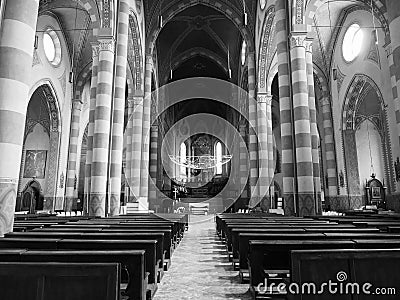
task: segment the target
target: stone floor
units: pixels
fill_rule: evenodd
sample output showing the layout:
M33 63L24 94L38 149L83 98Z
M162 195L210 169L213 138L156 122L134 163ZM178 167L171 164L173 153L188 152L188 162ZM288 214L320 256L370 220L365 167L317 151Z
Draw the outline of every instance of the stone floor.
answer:
M248 284L240 284L238 278L238 271L234 271L232 265L228 260L225 248L215 232L214 216L190 216L189 230L185 234L184 238L173 254L172 263L171 267L165 274L155 296L154 300L184 300L188 299L199 300L222 300L231 299L246 300L251 299L248 289Z

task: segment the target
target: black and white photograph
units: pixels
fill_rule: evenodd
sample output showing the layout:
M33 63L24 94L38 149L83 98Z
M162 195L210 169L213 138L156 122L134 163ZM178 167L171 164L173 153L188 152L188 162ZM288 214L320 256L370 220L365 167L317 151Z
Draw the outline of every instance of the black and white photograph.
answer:
M400 300L400 0L0 0L0 300Z

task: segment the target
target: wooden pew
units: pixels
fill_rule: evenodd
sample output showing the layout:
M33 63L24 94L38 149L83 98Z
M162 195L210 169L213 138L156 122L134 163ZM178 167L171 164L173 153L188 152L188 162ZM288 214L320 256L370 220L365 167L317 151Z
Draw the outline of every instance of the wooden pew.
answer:
M348 240L363 239L361 240L370 239L378 239L382 240L389 239L400 240L400 235L396 234L370 233L337 233L307 233L299 235L300 234L275 234L253 233L255 234L247 233L239 234L239 269L246 269L247 265L247 259L249 251L249 240L277 240L281 239L292 240L300 239L305 240Z
M354 249L356 246L355 242L351 241L336 240L332 241L324 240L269 240L268 241L252 240L249 243L249 255L248 260L251 292L255 295L257 295L256 287L261 283L264 283L264 279L266 278L271 281L271 279L279 279L290 274L290 250L309 249Z
M250 229L246 228L233 228L231 232L231 240L229 240L229 234L227 241L228 247L228 251L231 251L230 255L232 255L235 269L238 261L239 255L239 234L280 234L278 233L286 234L290 233L294 234L323 233L379 233L379 229L367 228L350 228L336 227L336 225L332 225L332 227L321 228L319 227L297 227L299 228L291 227L277 228L277 227L265 229L265 228Z
M157 277L158 267L156 263L156 240L91 240L67 239L21 238L2 238L0 241L0 249L13 248L21 248L47 250L128 250L145 250L145 271L149 273L148 282L149 283L148 288L155 292L157 285Z
M159 268L158 273L159 271L158 282L159 282L163 274L164 267L164 263L163 242L164 237L162 233L111 233L103 232L93 233L71 232L45 232L35 231L33 232L25 232L9 233L4 236L7 238L56 238L69 239L98 240L105 240L109 239L116 240L157 240L156 248L157 252L156 258Z
M292 251L291 255L292 267L292 282L300 286L304 283L312 283L319 287L330 280L337 283L343 283L344 291L348 290L342 294L329 292L326 286L322 293L318 295L311 295L310 293L298 294L288 294L288 300L300 300L322 299L326 300L335 299L365 299L378 300L383 299L387 300L398 299L398 294L400 290L400 249L379 249L367 250L363 249L347 250L309 250L305 251L301 250ZM351 292L354 290L348 284L359 284L360 295ZM372 284L367 290L372 293L369 295L362 292L364 283ZM378 294L382 292L381 288L385 288L385 294ZM341 281L337 278L347 278ZM379 293L375 289L380 288Z
M83 300L116 300L120 299L120 265L117 263L88 264L60 263L46 263L42 262L38 263L2 262L0 265L0 290L2 299L22 300L31 299L49 299L66 300L70 299Z
M33 230L32 232L70 232L93 233L97 232L112 233L160 233L164 234L164 240L163 242L165 255L165 259L164 270L168 270L171 263L171 259L173 250L172 233L170 229L162 229L154 228L150 229L142 228L123 228L103 227L99 226L99 228L95 226L87 227L77 226L79 227L66 227L68 228L60 227L53 227L38 229Z

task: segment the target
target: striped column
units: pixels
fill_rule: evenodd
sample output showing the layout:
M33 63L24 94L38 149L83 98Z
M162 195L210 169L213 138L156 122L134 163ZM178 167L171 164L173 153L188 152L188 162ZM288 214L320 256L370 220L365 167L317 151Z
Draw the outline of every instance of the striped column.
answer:
M321 193L320 164L319 163L319 135L317 125L317 116L315 99L314 80L313 60L312 49L312 40L305 40L306 52L306 69L307 73L308 93L308 101L310 116L310 127L311 137L312 155L313 169L314 195L316 208L316 212L318 213L322 212Z
M294 154L293 150L294 148L293 132L292 109L289 64L288 30L287 25L287 13L286 0L276 0L275 5L276 34L277 48L278 71L279 93L280 118L281 124L282 163L284 209L286 215L292 215L296 214L295 199L296 184L295 177Z
M94 119L93 148L91 170L91 183L89 207L89 215L94 216L100 216L104 217L106 213L106 202L108 161L109 141L112 101L113 72L114 66L114 55L115 41L113 37L104 37L99 37L99 54L98 77L96 97L96 102Z
M87 148L85 168L84 198L84 215L89 213L88 205L89 205L91 182L91 170L93 151L93 140L94 128L95 112L96 102L98 73L99 53L99 45L96 43L92 45L92 72L90 92L89 115L88 133L87 144Z
M275 171L275 162L274 155L275 147L274 149L275 143L273 134L272 123L272 95L268 94L266 94L266 117L267 135L267 139L268 161L268 175L270 182L269 186L273 186L274 184L273 183Z
M129 13L129 5L126 0L119 1L117 42L116 53L116 71L114 81L114 96L112 137L111 154L110 179L111 183L110 190L110 216L119 215L121 188L122 162L123 150L124 120L126 83L127 63L128 41Z
M139 202L140 192L141 170L142 137L143 99L143 97L134 97L134 108L132 116L132 140L131 163L131 173L130 186L132 197L129 202Z
M249 107L249 139L250 173L249 177L250 193L250 198L249 207L255 207L259 202L259 188L257 182L259 174L258 163L258 154L257 125L257 120L258 116L257 111L256 86L255 77L255 61L254 52L249 52L248 57L248 85Z
M75 181L77 174L78 147L78 139L79 135L80 119L82 107L82 103L80 99L75 99L72 103L71 119L70 126L70 140L69 148L67 169L66 186L66 200L65 211L70 212L72 209L74 197Z
M334 131L333 127L332 116L331 103L330 103L328 91L323 91L323 97L321 101L320 100L321 105L320 109L323 115L324 144L326 165L326 169L328 180L328 196L333 197L338 195L338 186L337 169L335 149Z
M158 125L152 125L151 127L150 142L150 152L149 171L150 175L149 186L149 205L154 204L157 200L157 176L158 154Z
M239 150L239 170L241 186L245 187L244 188L241 194L242 199L243 198L247 198L249 197L248 188L248 172L249 168L248 157L248 153L246 145L247 138L246 131L246 125L244 124L240 124L239 127L239 131L241 138L241 140Z
M268 135L271 130L272 133L272 127L269 131L268 125L267 114L268 98L266 94L257 94L257 103L258 101L257 110L258 118L257 122L258 134L258 145L259 183L258 181L260 199L263 209L267 210L267 212L270 207L269 194L269 188L271 181L269 169L269 157L270 159L268 144L271 137Z
M39 0L14 0L7 1L2 22L0 48L0 159L0 236L13 230L13 224L19 173L21 161L22 149L29 92L34 40L38 13Z
M132 127L133 123L132 116L134 108L134 103L133 99L128 99L128 119L126 127L126 132L125 136L126 140L125 169L125 178L126 182L125 189L125 203L130 202L131 196L132 196L131 191L131 171L132 149Z
M296 164L298 188L298 215L303 216L317 213L314 199L313 159L312 154L311 131L308 85L307 68L306 63L305 34L301 33L291 33L290 40L291 51L290 49L291 63L293 108L296 158Z
M146 57L145 82L145 97L143 103L143 111L142 134L141 173L140 195L139 204L139 210L148 210L148 196L149 174L149 152L150 130L151 99L151 88L152 78L153 62L152 55L147 54Z
M399 100L400 84L400 37L399 33L400 23L400 4L398 0L387 0L386 2L388 15L391 43L386 47L388 59L389 61L392 90L394 101L396 117L397 128L399 143L400 145L400 104Z

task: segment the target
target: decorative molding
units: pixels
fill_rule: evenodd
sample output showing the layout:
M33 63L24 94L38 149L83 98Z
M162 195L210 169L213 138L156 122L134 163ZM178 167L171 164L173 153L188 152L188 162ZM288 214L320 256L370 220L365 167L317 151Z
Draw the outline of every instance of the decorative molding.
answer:
M306 36L307 35L303 34L292 33L290 36L290 49L292 49L298 47L305 47L306 45Z
M135 89L138 91L143 89L143 81L142 77L144 73L143 70L144 67L142 62L143 60L143 56L140 36L139 29L139 25L135 14L131 11L129 18L129 26L131 38L128 45L128 63L130 67L132 72L134 72Z
M102 28L110 28L111 26L111 20L110 22L111 17L111 13L110 0L103 0L103 20Z
M275 12L275 7L271 6L267 11L265 15L266 15L264 23L263 33L260 47L259 70L259 78L260 88L265 88L266 84L267 60L270 56L271 45L270 38L274 22Z
M115 52L115 39L111 37L107 38L100 38L99 41L99 51L109 51L113 53Z
M303 24L304 8L304 0L296 0L296 11L295 24Z

